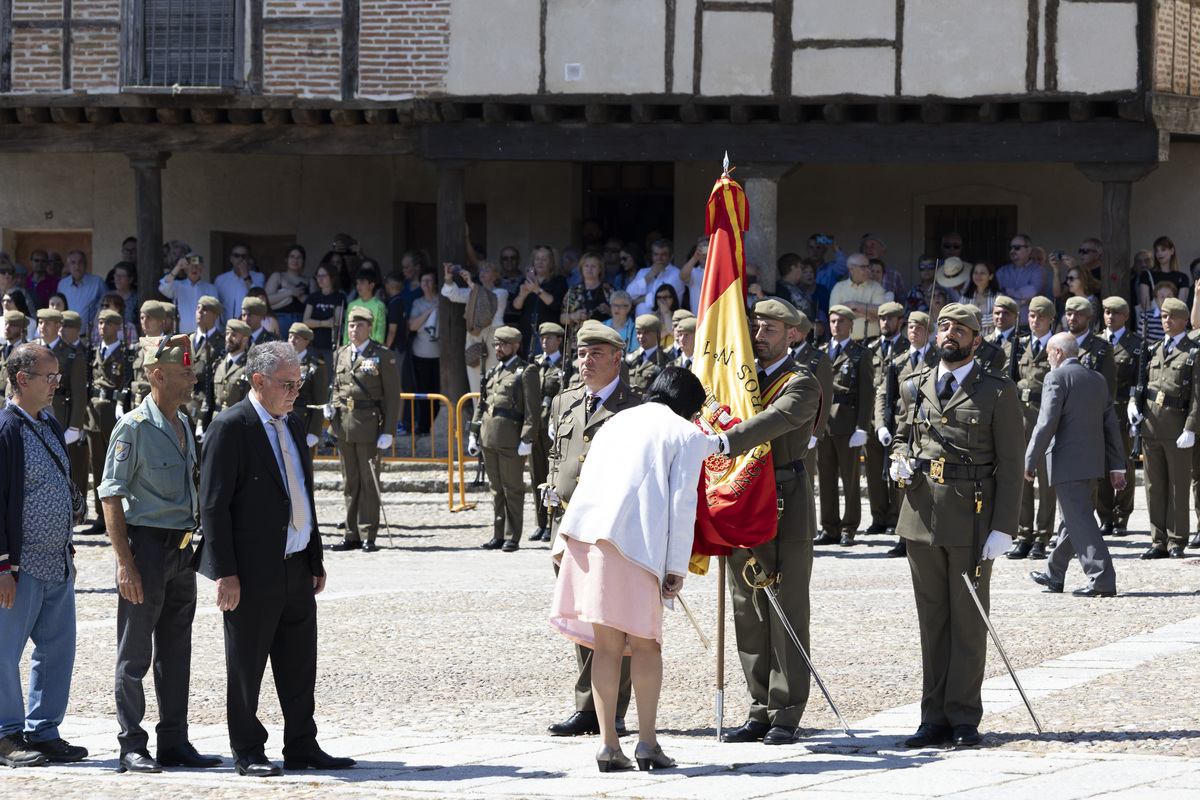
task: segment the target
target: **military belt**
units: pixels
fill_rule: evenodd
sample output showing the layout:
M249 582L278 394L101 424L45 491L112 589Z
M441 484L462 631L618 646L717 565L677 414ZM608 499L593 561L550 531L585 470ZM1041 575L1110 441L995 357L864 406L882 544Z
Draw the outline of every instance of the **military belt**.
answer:
M775 466L775 476L777 484L781 480L785 480L792 476L799 477L806 473L806 466L803 460L798 460L788 464Z
M195 529L183 530L167 529L144 526L137 526L131 525L126 528L131 533L135 533L147 536L161 542L169 549L183 549L189 544L194 533Z
M94 399L101 399L115 401L119 393L119 390L111 390L93 389L90 394L90 397Z
M1040 403L1042 396L1042 392L1035 392L1029 389L1019 390L1019 397L1022 402L1029 403Z
M1153 403L1162 407L1172 409L1186 409L1189 404L1188 400L1184 398L1178 398L1167 395L1163 391L1159 391L1148 396L1148 400Z
M357 408L362 408L377 409L381 407L381 402L372 400L356 400L351 397L344 400L344 407L348 410L352 412Z
M949 464L942 460L916 459L917 469L921 472L929 475L931 479L941 482L948 480L977 480L994 476L995 467L993 464L969 465Z
M525 419L523 414L512 410L502 408L492 407L488 409L492 415L521 422Z

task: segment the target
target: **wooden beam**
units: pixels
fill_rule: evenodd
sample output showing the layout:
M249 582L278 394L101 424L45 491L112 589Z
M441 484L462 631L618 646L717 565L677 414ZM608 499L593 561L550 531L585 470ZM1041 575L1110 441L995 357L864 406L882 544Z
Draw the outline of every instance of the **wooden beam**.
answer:
M548 124L558 122L562 116L562 109L560 105L546 104L531 104L531 115L534 121L540 124Z
M298 125L320 125L324 120L324 112L318 109L307 109L297 108L291 110L291 117L293 122Z
M940 125L949 122L951 118L951 108L946 103L929 102L925 102L920 105L921 120L926 124L933 125Z
M506 104L490 102L482 104L482 111L484 122L495 123L510 121L512 116L510 107Z
M162 195L161 172L171 154L164 152L133 152L128 154L129 162L135 173L135 211L137 223L138 257L138 275L140 286L147 288L157 286L157 282L162 276ZM151 296L153 289L145 295Z
M336 108L330 110L330 118L334 125L352 125L359 124L362 120L362 113L356 109L350 109Z
M438 251L437 258L439 263L465 264L465 168L455 161L449 164L439 164L437 170L437 211L436 216ZM466 334L466 328L460 305L456 306L443 296L440 301L440 343L447 357L440 358L441 393L453 404L468 390L463 358Z
M76 124L82 122L84 116L83 109L78 107L50 107L50 114L51 119L54 123L65 124Z
M449 102L442 102L437 104L438 112L442 121L451 123L461 121L465 115L464 110L461 104Z
M780 123L789 124L795 124L804 122L803 107L796 103L781 103L778 108L778 115Z
M1002 106L998 103L993 102L991 103L984 103L979 106L977 113L979 122L987 124L998 122L1003 118Z
M218 123L221 117L220 109L197 107L191 108L191 117L193 123L204 125L212 125Z
M612 121L614 117L614 111L613 107L607 104L599 103L589 103L585 105L584 114L586 121L591 124L606 124Z
M1073 100L1069 102L1068 111L1068 116L1074 122L1087 122L1093 119L1095 115L1095 104L1086 100Z
M190 121L190 115L187 108L175 107L162 107L155 109L157 121L164 124L181 124Z
M825 121L831 124L843 124L849 120L849 113L847 105L840 103L829 103L824 105L822 111Z
M45 107L36 106L32 107L21 107L16 109L17 120L22 124L28 125L49 123L51 120L50 112Z
M140 125L148 125L156 120L155 109L148 107L128 107L120 109L120 115L124 123Z
M700 105L693 103L684 103L679 108L679 115L682 122L689 124L698 124L707 122L709 117L709 111L707 106Z
M280 127L264 125L194 125L135 125L116 122L108 125L57 126L53 125L11 125L0 128L0 152L59 153L123 153L132 149L152 151L303 155L370 155L415 153L419 136L414 129L399 125L319 126L288 125L286 136L280 136Z
M901 121L902 111L901 106L896 103L879 103L876 107L876 118L879 123L886 124L893 124Z
M116 118L116 112L113 108L105 107L89 107L84 108L85 117L89 123L96 124L111 124Z
M631 104L630 111L632 121L639 124L644 124L654 122L658 117L659 105L651 103L636 102Z
M1044 117L1044 104L1033 102L1020 102L1018 106L1020 120L1025 123L1034 123L1041 122Z
M263 108L261 114L263 123L270 126L277 126L292 123L292 115L287 109L271 108Z
M364 118L367 123L372 125L387 124L393 121L394 114L390 109L380 108L370 108L363 111Z

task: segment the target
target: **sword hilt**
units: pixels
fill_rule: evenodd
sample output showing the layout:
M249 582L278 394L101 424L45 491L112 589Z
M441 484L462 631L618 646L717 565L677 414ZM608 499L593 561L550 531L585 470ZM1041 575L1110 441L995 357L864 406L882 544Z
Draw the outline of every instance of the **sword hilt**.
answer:
M742 574L744 580L751 589L762 589L772 585L776 582L777 576L773 574L769 574L762 570L753 556L750 556L743 568ZM757 581L751 578L752 571L764 576Z

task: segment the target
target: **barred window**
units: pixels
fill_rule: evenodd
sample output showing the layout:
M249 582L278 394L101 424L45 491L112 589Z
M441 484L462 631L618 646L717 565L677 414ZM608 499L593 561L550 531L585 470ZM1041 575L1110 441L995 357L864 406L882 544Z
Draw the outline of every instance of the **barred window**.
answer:
M239 84L241 0L134 0L136 19L132 34L132 50L127 83L137 87L181 90L209 88L233 88Z

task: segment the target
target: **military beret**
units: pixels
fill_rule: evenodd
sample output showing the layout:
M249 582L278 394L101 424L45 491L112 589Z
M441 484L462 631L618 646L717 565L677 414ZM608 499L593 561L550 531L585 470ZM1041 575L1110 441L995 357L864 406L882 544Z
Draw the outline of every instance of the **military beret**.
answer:
M234 331L242 335L248 336L252 333L249 325L239 319L232 319L227 321L226 326L226 331Z
M350 309L348 316L348 320L352 322L356 320L364 320L373 323L374 319L373 313L367 306L358 305Z
M4 312L4 319L6 323L22 325L23 326L28 324L28 320L24 314L18 310L14 309Z
M589 325L585 323L577 333L577 342L579 346L605 344L623 349L627 346L624 339L617 331L610 327L602 324Z
M830 306L829 313L838 315L852 320L857 318L857 314L849 307L841 304Z
M956 287L965 282L968 276L966 264L959 257L949 257L937 268L936 282L940 287L951 288Z
M98 316L99 322L112 322L118 324L124 323L123 315L111 309L105 309L99 312Z
M687 317L678 321L677 328L679 332L689 332L693 333L696 331L697 321L695 317Z
M976 332L980 331L980 319L966 305L957 303L952 303L943 307L938 318L939 326L942 321L947 320L961 324Z
M167 312L163 304L155 300L147 300L141 304L141 313L152 319L160 320L165 320L167 316Z
M800 320L798 325L796 326L802 336L806 336L812 329L812 324L805 313L797 311Z
M638 331L660 331L661 325L659 318L653 314L644 314L638 316L635 321L635 329Z
M155 364L180 364L191 366L192 362L192 347L191 338L185 334L173 334L168 336L142 337L138 343L142 350L143 364L148 367ZM160 350L160 345L166 340L168 345Z
M260 298L247 296L242 302L242 312L247 313L265 316L268 312L268 308L267 303Z
M37 311L37 320L49 320L61 323L63 320L63 313L53 308L42 308Z
M800 322L799 313L792 304L780 298L770 297L755 303L750 312L751 316L774 320L793 327L799 326Z
M62 312L62 322L64 327L78 329L82 329L83 323L81 316L76 311L69 311Z
M311 328L302 322L296 322L291 325L289 329L289 334L293 334L311 341L315 338L315 335Z
M510 326L501 326L494 331L493 338L494 340L506 343L520 343L522 338L521 333L517 328Z
M979 307L972 303L963 303L964 307L978 318L982 323L983 312Z
M1054 317L1056 312L1055 306L1053 302L1044 296L1040 296L1032 298L1028 305L1030 311L1039 315L1039 316Z
M1093 309L1091 303L1087 298L1078 296L1073 296L1068 298L1065 304L1065 311L1071 311L1085 313L1089 316L1093 316Z
M1185 303L1177 298L1170 297L1163 300L1161 304L1161 310L1175 317L1186 319L1190 316L1188 307Z
M175 304L168 302L163 301L159 301L163 307L168 317L172 317L176 315L178 310Z
M545 322L540 325L538 329L539 336L550 335L565 336L565 331L561 325L553 322Z
M918 311L914 311L909 314L908 319L909 323L915 323L928 330L930 326L930 317L926 312Z
M684 319L696 317L689 309L677 309L672 314L672 319L674 323Z
M994 301L993 307L1000 307L1008 310L1016 314L1020 314L1020 306L1014 299L1005 295L998 295Z
M878 317L904 317L905 313L904 307L899 302L887 302L878 306Z
M223 314L223 309L221 303L216 297L206 295L201 297L198 302L199 307L218 315Z
M1102 304L1105 309L1110 309L1117 312L1126 314L1130 313L1130 308L1128 302L1119 296L1111 296L1104 299Z

